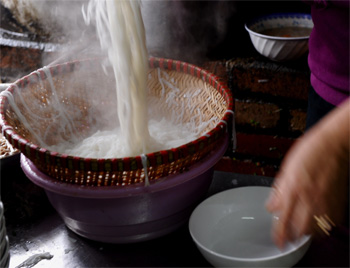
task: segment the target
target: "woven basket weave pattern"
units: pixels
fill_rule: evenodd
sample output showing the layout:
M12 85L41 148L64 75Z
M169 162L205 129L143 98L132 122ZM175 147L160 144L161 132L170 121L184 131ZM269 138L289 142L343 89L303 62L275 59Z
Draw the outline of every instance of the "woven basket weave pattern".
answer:
M150 62L149 84L149 102L156 101L159 114L166 115L171 111L176 112L185 101L191 108L191 112L186 112L182 118L183 122L195 121L197 125L200 121L212 120L211 124L204 130L202 136L196 140L180 147L164 151L147 154L147 169L149 180L155 180L173 174L184 171L204 157L220 142L231 127L233 104L232 97L228 89L218 81L218 78L204 70L189 64L177 61L152 58ZM29 125L34 126L43 140L48 144L54 144L58 142L57 137L66 135L69 140L69 125L62 127L64 123L59 120L55 121L58 117L58 111L51 108L51 102L58 100L64 109L67 116L72 118L73 125L79 135L86 137L105 123L90 118L99 118L98 114L107 111L109 106L116 102L112 99L106 99L105 103L98 105L91 100L83 97L91 93L87 88L93 88L95 92L100 86L93 78L95 74L88 67L95 62L90 60L82 62L74 62L52 67L50 69L57 92L57 96L48 90L50 81L46 79L39 83L38 75L45 77L44 71L39 71L16 82L9 90L13 92L15 102L22 113L40 114L40 120L34 116L28 119ZM38 141L19 119L14 110L9 106L6 98L1 97L1 107L0 122L5 136L15 148L17 148L37 166L39 170L58 180L75 184L100 186L117 185L121 186L144 182L145 176L140 156L127 158L105 159L90 159L64 155L40 147ZM165 72L181 92L171 106L164 99L164 87L166 96L168 88L161 85L158 78L159 68ZM186 98L196 90L201 89L199 94L191 98ZM73 74L80 71L84 79L77 79ZM21 92L21 98L16 93L16 86ZM106 80L106 85L114 82ZM90 117L93 113L97 117Z

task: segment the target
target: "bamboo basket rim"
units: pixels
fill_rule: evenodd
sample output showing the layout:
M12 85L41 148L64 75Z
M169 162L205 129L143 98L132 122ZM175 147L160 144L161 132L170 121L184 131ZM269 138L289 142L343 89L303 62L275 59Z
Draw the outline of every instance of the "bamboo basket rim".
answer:
M183 61L161 58L149 57L149 67L175 71L187 74L201 79L205 82L209 84L221 94L227 103L227 109L220 121L214 128L197 139L175 148L144 154L147 158L147 167L156 166L173 162L187 155L195 153L204 144L210 144L216 140L222 133L229 131L234 112L233 111L234 104L232 94L229 88L221 81L219 77L200 67ZM78 169L82 162L91 164L92 171L109 171L113 170L122 171L130 171L144 168L143 167L141 154L133 157L111 158L84 158L60 153L46 149L20 136L6 120L5 109L8 104L7 98L0 95L0 124L3 135L13 146L30 159L35 158L40 161L49 161L55 163L59 163L69 168ZM60 64L53 65L48 68L53 76L56 74L64 72L71 72L82 63L90 63L97 59L85 59L81 60L76 60ZM33 83L32 74L38 72L45 77L42 68L19 79L5 90L12 93L16 87L22 88L29 84Z

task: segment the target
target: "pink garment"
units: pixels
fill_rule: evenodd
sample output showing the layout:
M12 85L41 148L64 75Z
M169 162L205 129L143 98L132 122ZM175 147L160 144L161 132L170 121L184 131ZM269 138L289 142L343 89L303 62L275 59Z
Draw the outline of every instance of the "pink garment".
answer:
M332 0L317 0L306 2L311 3L311 13L314 24L314 28L309 39L309 52L308 61L311 72L311 84L317 93L328 102L334 105L338 105L344 100L349 97L349 43L349 0L332 1Z

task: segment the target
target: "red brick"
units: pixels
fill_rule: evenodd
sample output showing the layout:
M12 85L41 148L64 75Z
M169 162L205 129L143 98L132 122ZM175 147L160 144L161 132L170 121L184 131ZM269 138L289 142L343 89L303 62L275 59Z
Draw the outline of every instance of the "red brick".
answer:
M307 100L307 94L310 84L309 77L309 73L305 71L296 71L271 62L265 62L253 60L249 58L247 59L236 59L228 61L227 65L229 70L229 75L232 79L232 84L233 90L241 90L259 93L270 94L270 95L284 97L299 100Z
M273 136L265 135L261 135L241 133L236 133L237 141L237 148L235 152L247 155L279 159L283 158L286 153L294 142L296 140L289 138L285 138Z
M214 169L218 171L231 172L242 174L259 175L273 177L275 176L277 171L275 167L271 165L263 165L257 162L253 162L252 160L239 160L227 157L223 157L214 167Z
M201 66L200 67L218 76L222 82L227 84L228 79L228 75L226 67L226 61L222 60L223 61L217 61L207 62L205 63Z
M278 121L280 118L280 110L278 106L274 104L268 103L244 102L246 101L235 100L235 105L236 125L250 125L254 127L263 128L273 128L277 126Z
M1 56L0 69L8 69L28 71L33 71L41 67L41 63L42 51L35 49L21 48L1 46L1 51L0 58Z
M306 118L307 115L305 110L291 110L290 113L291 117L289 126L291 131L296 131L305 132Z

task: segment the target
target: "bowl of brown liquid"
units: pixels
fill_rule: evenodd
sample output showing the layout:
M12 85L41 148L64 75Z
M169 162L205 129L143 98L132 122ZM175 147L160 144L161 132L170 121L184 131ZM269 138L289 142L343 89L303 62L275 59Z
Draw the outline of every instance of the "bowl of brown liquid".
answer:
M313 23L310 14L298 13L280 13L276 14L272 14L259 17L246 24L245 23L245 28L248 32L253 45L260 54L274 61L280 62L298 59L307 53L308 49L308 42L310 34L313 28Z

